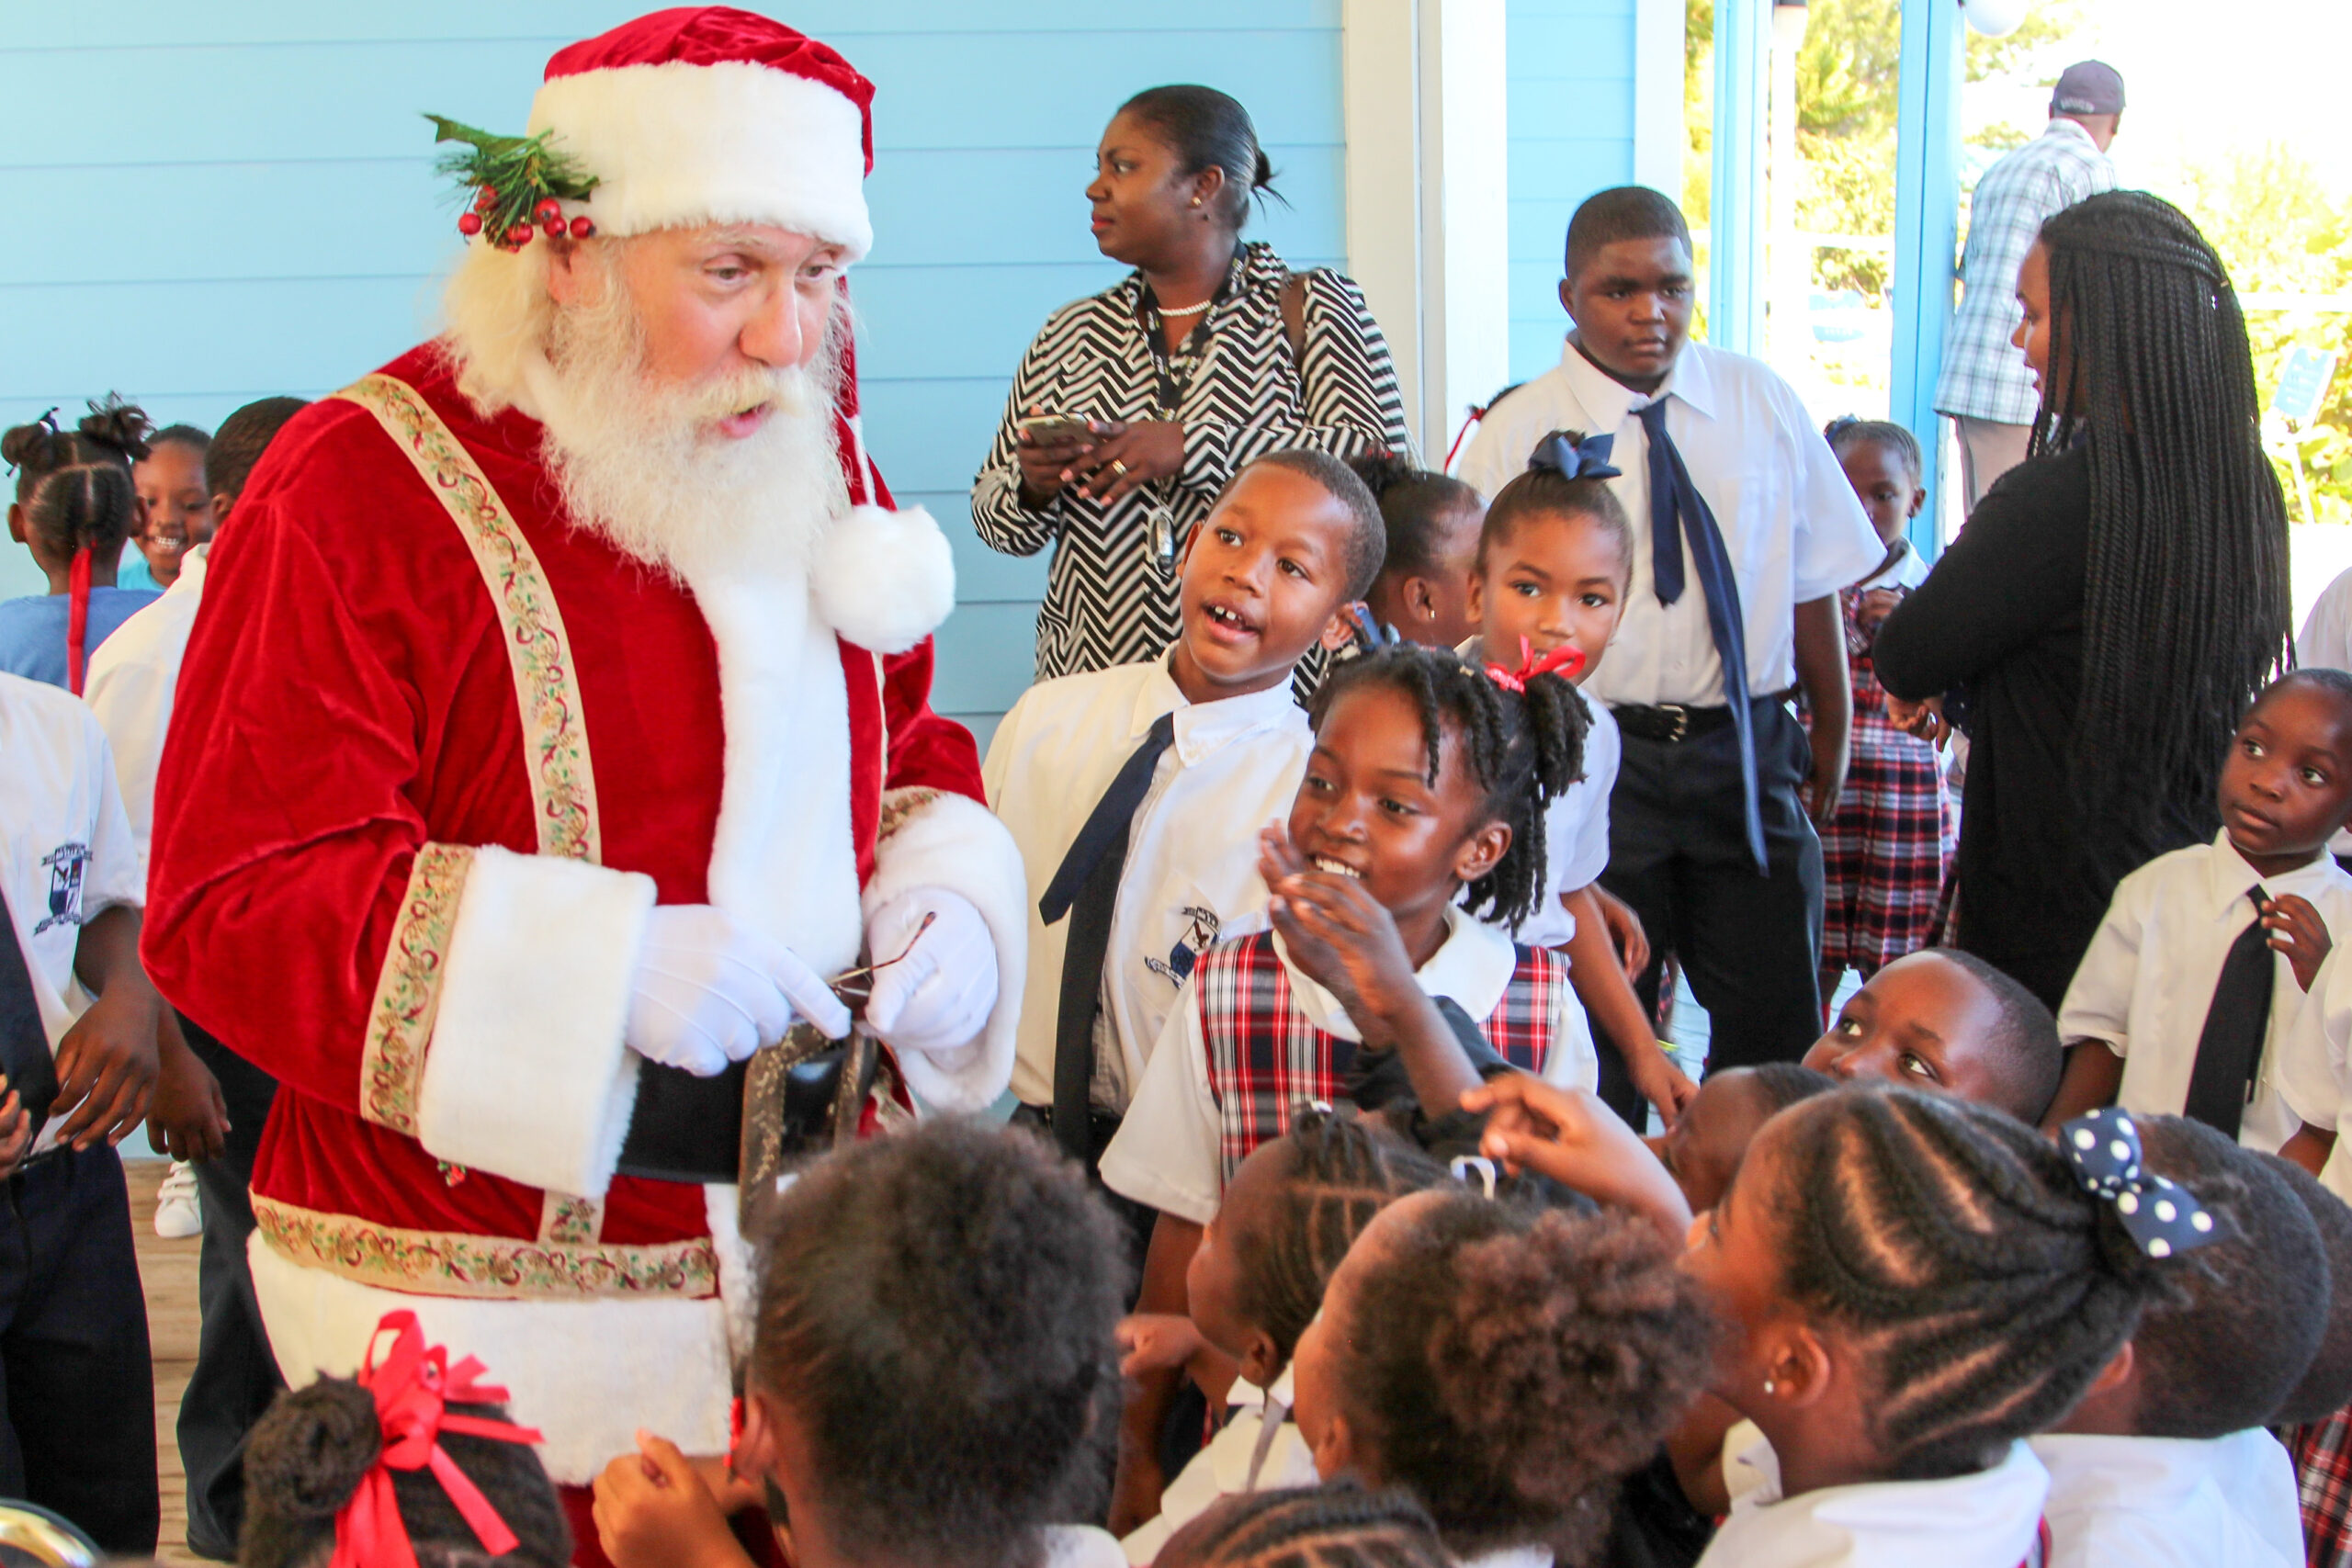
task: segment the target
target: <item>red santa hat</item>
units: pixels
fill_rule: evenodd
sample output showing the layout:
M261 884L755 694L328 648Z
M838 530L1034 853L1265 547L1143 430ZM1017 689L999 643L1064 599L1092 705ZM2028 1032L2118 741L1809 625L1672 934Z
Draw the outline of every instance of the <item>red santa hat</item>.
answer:
M565 203L567 216L586 215L603 235L623 236L684 225L736 221L777 225L843 246L853 261L867 254L873 237L862 185L872 165L871 83L831 48L775 21L738 8L706 6L659 10L560 51L550 59L528 121L528 133L551 132L549 142L598 181L588 199Z

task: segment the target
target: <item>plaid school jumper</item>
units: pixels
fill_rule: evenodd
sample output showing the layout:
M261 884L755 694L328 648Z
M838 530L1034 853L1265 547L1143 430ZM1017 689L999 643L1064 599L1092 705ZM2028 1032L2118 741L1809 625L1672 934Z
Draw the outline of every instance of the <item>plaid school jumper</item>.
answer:
M1207 1047L1209 1085L1219 1111L1224 1178L1229 1181L1242 1161L1261 1145L1286 1134L1302 1102L1334 1102L1358 1044L1316 1027L1299 1007L1269 931L1221 943L1200 957L1193 977L1202 1032ZM1561 1009L1561 992L1568 984L1566 964L1550 950L1518 946L1516 967L1493 1011L1480 1021L1489 1042L1514 1067L1541 1073L1548 1049L1547 1031Z
M1958 817L1943 784L1935 747L1896 728L1888 716L1887 694L1875 676L1870 651L1875 637L1856 624L1861 591L1849 588L1840 596L1851 674L1853 716L1849 769L1833 821L1821 832L1826 913L1821 954L1822 996L1826 1005L1847 966L1866 979L1885 964L1930 944L1956 847Z

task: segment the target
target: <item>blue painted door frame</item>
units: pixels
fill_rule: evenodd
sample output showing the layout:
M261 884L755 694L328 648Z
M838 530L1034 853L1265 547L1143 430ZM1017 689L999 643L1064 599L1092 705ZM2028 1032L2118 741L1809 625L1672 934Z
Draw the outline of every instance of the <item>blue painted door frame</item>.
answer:
M1960 93L1964 74L1965 31L1961 0L1902 0L1898 109L1897 176L1891 416L1919 436L1928 502L1912 525L1912 542L1931 560L1945 539L1939 478L1942 441L1934 399L1953 311L1961 138Z
M1759 355L1763 345L1764 163L1772 0L1717 0L1714 15L1714 100L1709 225L1710 238L1707 340L1715 346L1741 354Z

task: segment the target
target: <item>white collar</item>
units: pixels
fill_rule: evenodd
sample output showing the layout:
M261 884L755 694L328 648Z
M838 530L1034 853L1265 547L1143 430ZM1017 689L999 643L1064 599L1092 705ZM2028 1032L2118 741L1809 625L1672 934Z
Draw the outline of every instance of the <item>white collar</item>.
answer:
M1709 357L1713 351L1700 344L1687 342L1667 378L1656 394L1644 394L1622 384L1586 358L1572 341L1564 341L1560 367L1576 401L1593 423L1586 434L1614 433L1635 410L1670 396L1679 398L1696 413L1713 420L1716 401L1714 381Z
M1125 740L1138 744L1159 716L1173 713L1173 747L1183 765L1191 768L1227 744L1271 728L1305 727L1306 719L1285 679L1262 691L1196 704L1189 701L1174 682L1166 655L1153 663L1136 693Z
M1837 1564L1922 1561L1905 1551L1928 1551L1931 1542L1944 1551L1936 1561L2014 1563L2022 1558L2037 1532L2049 1486L2049 1474L2026 1443L2015 1442L2001 1463L1983 1472L1935 1481L1868 1483L1820 1488L1783 1500L1777 1461L1761 1440L1737 1457L1764 1472L1765 1483L1736 1500L1709 1557L1726 1562ZM1951 1551L1955 1542L1973 1548L1964 1558Z
M2030 1439L2030 1445L2050 1472L2053 1502L2063 1497L2072 1506L2134 1506L2149 1501L2168 1508L2206 1479L2223 1483L2230 1492L2223 1472L2239 1472L2258 1462L2267 1450L2241 1443L2245 1432L2209 1440L2109 1435L2050 1433ZM2254 1433L2274 1449L2277 1440L2256 1428Z
M2057 136L2078 139L2096 153L2102 152L2087 130L2074 118L2055 115L2048 120L2041 137Z
M1914 559L1916 553L1907 537L1898 537L1900 550L1879 570L1854 585L1857 590L1867 590L1892 582L1899 583L1904 569Z
M1498 1003L1517 966L1517 951L1509 935L1469 917L1456 906L1443 911L1449 933L1436 953L1417 971L1415 978L1426 994L1451 998L1474 1020L1485 1020ZM1361 1032L1335 997L1295 965L1278 931L1272 941L1298 1006L1317 1028L1344 1040L1361 1041Z
M208 568L209 540L194 547L184 556L179 574L166 593L199 592Z
M1549 1548L1535 1543L1501 1549L1469 1560L1456 1560L1461 1568L1550 1568L1555 1560L1555 1552Z
M2324 849L2311 863L2274 876L2260 876L2236 850L2224 828L2216 835L2207 867L2210 912L2218 919L2233 903L2244 900L2257 884L2277 896L2298 893L2308 897L2325 889L2344 874Z

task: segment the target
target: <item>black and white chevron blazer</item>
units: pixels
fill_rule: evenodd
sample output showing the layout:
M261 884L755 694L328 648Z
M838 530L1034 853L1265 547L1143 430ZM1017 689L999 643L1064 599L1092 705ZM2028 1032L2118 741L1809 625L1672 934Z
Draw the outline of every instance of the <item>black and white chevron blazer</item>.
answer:
M1069 489L1040 510L1021 504L1015 446L1017 422L1027 409L1128 422L1160 418L1150 354L1136 319L1142 277L1137 272L1104 292L1063 307L1050 317L1023 356L992 447L974 483L970 510L979 538L999 551L1025 557L1057 542L1037 627L1035 671L1038 680L1159 657L1179 629L1176 585L1152 559L1145 491L1106 507ZM1208 315L1208 344L1180 404L1186 459L1172 501L1180 545L1235 470L1266 451L1304 446L1346 457L1381 447L1411 450L1398 385L1385 339L1354 282L1327 268L1304 272L1304 354L1295 358L1284 330L1280 299L1289 271L1269 244L1253 242L1239 255L1240 278Z

